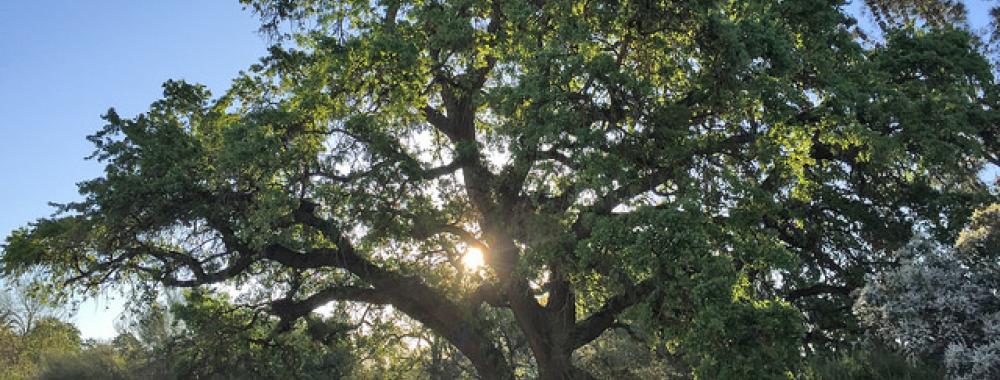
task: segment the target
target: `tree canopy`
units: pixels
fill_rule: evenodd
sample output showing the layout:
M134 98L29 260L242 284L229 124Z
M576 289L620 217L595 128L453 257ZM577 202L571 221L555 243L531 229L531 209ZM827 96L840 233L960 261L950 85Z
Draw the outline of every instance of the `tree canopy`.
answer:
M980 38L954 22L930 22L938 8L872 6L873 11L896 16L876 38L864 36L843 2L834 0L613 2L502 0L403 1L244 0L262 18L266 29L283 40L218 98L199 85L172 80L164 84L164 96L144 113L128 119L109 109L104 127L90 137L105 175L79 184L82 201L60 205L60 215L36 221L8 237L1 262L5 274L42 271L56 288L96 291L115 283L139 288L229 286L240 289L235 304L272 313L287 330L323 305L389 305L455 348L483 379L592 377L573 355L613 329L637 333L647 346L701 379L786 378L797 372L803 352L839 346L857 338L862 328L851 315L852 292L864 286L867 275L895 265L898 251L917 233L951 244L975 211L999 199L978 176L986 166L1000 164L998 88ZM485 266L463 265L463 255L479 250Z

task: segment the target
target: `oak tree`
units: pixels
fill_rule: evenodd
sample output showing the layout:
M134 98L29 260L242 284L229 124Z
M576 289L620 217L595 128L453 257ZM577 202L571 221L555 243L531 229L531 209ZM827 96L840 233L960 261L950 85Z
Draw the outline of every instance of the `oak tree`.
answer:
M987 163L999 164L997 85L976 36L949 23L888 25L880 39L864 39L843 2L834 0L744 1L549 1L513 0L396 1L246 0L273 34L287 38L218 98L199 86L171 80L148 112L129 119L109 110L104 127L90 138L105 175L79 184L83 200L63 205L59 216L39 220L9 237L2 256L4 273L43 270L55 284L95 290L107 284L178 287L241 286L245 307L264 305L287 326L330 302L389 305L445 340L466 357L484 380L534 376L544 379L590 378L572 355L611 329L641 330L650 343L702 378L782 378L794 371L803 349L838 343L858 329L850 316L851 292L864 284L865 275L886 265L918 228L945 242L954 238L974 209L997 199L977 176ZM518 350L501 330L511 320L534 362L531 368L513 366L511 356Z

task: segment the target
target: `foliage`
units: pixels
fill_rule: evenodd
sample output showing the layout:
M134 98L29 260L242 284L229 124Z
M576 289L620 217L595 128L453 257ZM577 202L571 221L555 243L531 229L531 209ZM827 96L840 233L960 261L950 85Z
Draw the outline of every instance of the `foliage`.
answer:
M1000 204L994 204L973 213L968 226L964 229L955 243L956 253L961 261L975 271L989 273L1000 276Z
M67 379L88 380L128 380L133 379L128 372L128 364L114 347L104 344L100 344L88 348L78 353L55 357L47 360L44 369L38 378L40 380L63 380Z
M364 343L389 354L375 337L403 332L427 334L449 371L470 363L479 378L591 378L573 354L617 325L643 329L647 347L663 347L697 378L789 378L801 371L803 348L837 348L857 339L863 331L847 311L867 275L897 264L896 252L920 229L939 241L953 241L976 209L998 199L977 176L990 163L1000 163L998 88L977 36L952 22L886 24L882 42L863 41L843 2L834 0L621 2L490 0L412 1L245 0L277 35L285 22L300 28L216 99L202 86L171 80L148 112L129 118L109 110L105 126L89 138L105 174L80 184L81 201L62 205L58 216L39 220L7 237L0 263L8 276L43 269L51 291L96 289L121 283L151 294L161 286L194 288L223 285L241 289L242 297L232 301L198 295L175 311L191 335L175 337L172 362L193 376L212 377L221 364L247 376L277 376L285 371L340 370L335 341L324 345L294 333L272 344L301 353L285 364L270 346L257 343L272 326L292 330L303 318L335 330L340 322L312 320L313 311L327 304L342 313L365 305L407 318L382 318ZM472 246L486 252L486 268L464 268L460 255ZM402 356L383 368L405 375L410 363Z
M29 363L26 359L26 353L22 347L23 344L21 340L9 327L0 325L0 377L12 379L22 379L27 378L28 373L34 372L35 363Z
M882 29L887 29L915 23L924 23L940 27L966 24L968 20L969 8L966 1L958 0L867 0L865 4L870 13ZM1000 6L995 5L990 8L988 18L991 24L979 26L986 29L988 41L994 45L1000 41ZM980 2L979 6L986 10L987 4Z
M914 241L900 253L903 257L899 268L880 273L865 287L855 307L855 313L884 340L897 343L898 349L912 357L917 357L939 363L946 368L950 378L961 379L991 378L1000 375L1000 340L996 339L1000 331L1000 273L994 270L997 264L995 252L978 252L970 247L989 247L975 242L991 241L999 231L990 228L990 223L995 224L995 219L983 220L987 216L994 216L997 205L978 213L971 228L963 233L957 250L926 241Z
M342 377L351 370L352 358L344 344L345 337L330 329L323 335L314 335L315 328L308 329L297 327L283 334L275 334L275 322L265 316L234 307L226 296L195 291L171 303L169 307L158 304L145 310L128 324L128 331L122 333L109 343L96 346L114 351L115 355L110 357L128 364L124 371L129 379L285 379L289 378L306 379L331 376ZM84 365L85 355L67 358L62 374L71 371L85 373L91 369ZM96 349L91 347L85 354L101 357L105 352L90 352ZM333 320L317 320L321 324L334 324Z
M905 357L881 345L862 344L845 352L835 353L826 353L810 356L803 378L814 380L874 380L887 379L910 380L939 380L944 378L944 372L941 368L922 362L915 363Z
M5 326L0 326L0 368L0 378L13 380L34 379L40 375L49 361L58 358L68 355L73 355L79 352L81 342L78 330L70 324L51 318L45 318L36 322L31 330L23 334L19 334Z
M636 380L647 379L682 379L689 378L690 370L678 355L670 353L666 346L661 346L650 349L647 343L650 339L638 331L631 329L618 328L610 331L577 351L574 358L582 368L593 374L595 378L604 379Z
M310 327L297 329L288 333L271 337L274 326L263 316L232 306L225 297L194 292L184 302L173 306L172 312L183 327L177 335L171 336L168 344L164 347L156 347L160 355L167 353L174 359L173 371L180 378L203 379L313 379L340 378L349 373L352 359L344 338L346 328L334 320L312 319Z
M141 379L160 380L183 379L284 379L345 378L352 373L353 357L348 349L344 327L331 320L314 318L308 328L300 326L280 335L274 335L274 320L260 319L232 306L224 297L193 293L168 311L172 317L166 318L155 308L134 322L132 327L142 339L124 331L110 342L81 342L75 329L71 325L51 319L42 320L28 335L15 336L8 330L0 330L0 341L12 354L3 356L3 370L0 374L4 379L100 379L123 380ZM171 320L175 326L155 326Z

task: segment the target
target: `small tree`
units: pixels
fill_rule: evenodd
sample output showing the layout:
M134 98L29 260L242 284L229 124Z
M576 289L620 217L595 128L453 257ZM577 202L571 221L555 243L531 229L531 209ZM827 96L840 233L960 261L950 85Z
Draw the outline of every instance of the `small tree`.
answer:
M40 321L47 319L61 319L67 316L68 310L63 306L46 299L45 294L39 294L33 291L26 283L26 278L19 279L9 278L10 283L0 284L0 325L4 325L13 330L16 334L25 335L35 328Z

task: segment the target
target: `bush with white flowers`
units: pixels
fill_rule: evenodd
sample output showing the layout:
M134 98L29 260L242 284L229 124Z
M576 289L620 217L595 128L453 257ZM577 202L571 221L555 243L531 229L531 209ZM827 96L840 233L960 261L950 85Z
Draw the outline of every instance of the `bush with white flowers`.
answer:
M960 236L956 249L923 239L915 240L901 251L899 266L873 277L862 291L853 310L862 323L887 342L909 356L939 362L946 370L950 379L977 379L1000 378L1000 278L995 251L1000 229L995 228L1000 214L1000 206L995 205L976 213L969 228Z

